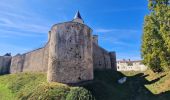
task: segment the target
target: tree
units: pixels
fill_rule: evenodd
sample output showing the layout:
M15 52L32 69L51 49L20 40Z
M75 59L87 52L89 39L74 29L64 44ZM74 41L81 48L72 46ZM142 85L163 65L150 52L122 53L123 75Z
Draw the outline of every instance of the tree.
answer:
M148 5L150 12L150 14L146 16L145 17L143 32L142 43L141 50L141 54L143 59L143 63L147 66L151 68L152 70L156 72L160 71L164 71L170 68L170 6L169 4L170 0L149 0L149 5Z

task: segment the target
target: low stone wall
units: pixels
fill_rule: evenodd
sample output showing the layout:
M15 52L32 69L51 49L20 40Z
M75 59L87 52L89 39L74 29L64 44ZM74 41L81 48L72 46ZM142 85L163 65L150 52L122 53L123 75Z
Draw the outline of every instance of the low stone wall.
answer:
M48 49L48 45L47 45L43 48L42 48L26 53L21 55L17 55L12 58L11 64L10 73L27 72L47 72L48 68L48 54L49 50Z
M8 74L9 72L11 62L11 58L13 57L10 56L0 56L0 75L4 74Z
M97 44L93 43L93 63L94 69L111 69L112 68L111 65L111 60L109 52L108 52L104 49L98 46Z

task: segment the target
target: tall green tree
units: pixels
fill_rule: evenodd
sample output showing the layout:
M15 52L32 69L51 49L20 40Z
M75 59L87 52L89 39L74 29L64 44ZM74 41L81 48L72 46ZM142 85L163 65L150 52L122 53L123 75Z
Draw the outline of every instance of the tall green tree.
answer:
M144 25L143 29L143 33L141 50L141 54L143 59L143 63L147 66L151 68L152 70L156 72L159 71L164 71L170 69L170 4L169 6L170 0L149 0L148 7L150 11L150 14L146 16L145 17Z

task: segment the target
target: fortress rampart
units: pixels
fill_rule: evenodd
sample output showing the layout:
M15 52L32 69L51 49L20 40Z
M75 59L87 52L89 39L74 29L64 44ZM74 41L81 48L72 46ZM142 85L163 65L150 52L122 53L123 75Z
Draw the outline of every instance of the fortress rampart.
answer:
M83 81L92 80L93 80L94 76L93 75L95 69L112 69L116 68L116 56L115 52L109 52L98 45L98 36L96 35L92 36L92 29L86 25L85 25L83 20L81 18L79 13L78 13L73 21L66 22L53 25L50 31L49 32L48 41L44 47L40 48L24 54L16 54L18 55L12 57L10 56L7 57L5 56L0 57L0 74L14 73L27 72L43 72L47 73L47 81L50 82L73 83L78 83Z

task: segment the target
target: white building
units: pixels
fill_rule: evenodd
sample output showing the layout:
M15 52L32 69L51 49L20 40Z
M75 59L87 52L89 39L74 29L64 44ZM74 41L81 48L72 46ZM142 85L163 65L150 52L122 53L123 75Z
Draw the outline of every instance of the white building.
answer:
M131 61L129 60L131 59L127 60L117 61L117 71L144 71L147 69L147 65L146 67L144 64L143 65L141 60Z

